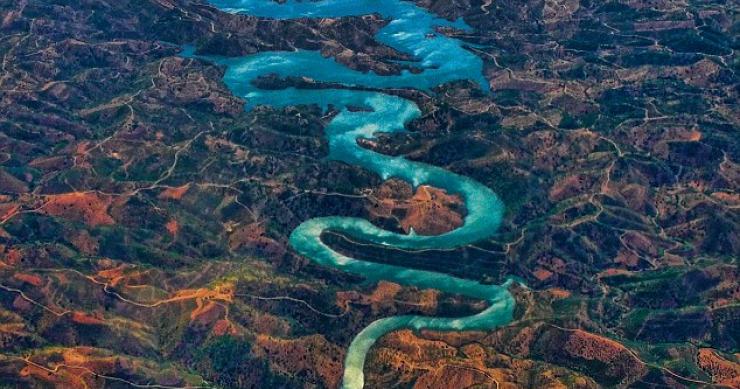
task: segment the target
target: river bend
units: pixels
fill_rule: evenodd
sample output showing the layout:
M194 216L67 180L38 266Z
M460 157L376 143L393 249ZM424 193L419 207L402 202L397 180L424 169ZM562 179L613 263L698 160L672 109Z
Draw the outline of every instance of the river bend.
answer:
M358 146L357 138L372 138L376 132L401 132L406 123L420 115L420 109L411 101L385 93L340 89L298 89L266 90L255 88L251 82L262 75L305 76L317 81L372 88L413 88L425 90L449 81L467 79L476 82L487 92L488 86L482 75L482 61L463 47L461 42L435 32L435 26L450 26L463 29L468 28L463 21L451 22L437 17L407 1L389 0L360 0L288 1L282 4L268 0L211 0L212 4L225 11L279 19L306 17L334 17L378 13L392 21L375 35L377 40L412 56L423 71L417 74L405 71L398 75L386 76L355 71L313 51L265 52L238 58L211 58L227 66L224 80L233 93L248 100L247 109L260 105L283 106L306 104L331 105L342 109L325 128L330 150L327 158L363 167L387 179L393 177L404 180L415 186L426 184L460 195L466 203L467 214L461 227L437 236L406 235L381 229L364 219L347 217L321 217L305 221L291 233L290 244L296 251L319 264L360 275L371 281L387 280L421 288L429 288L485 300L489 303L488 308L472 316L453 318L407 315L378 319L362 330L351 342L345 360L342 388L357 389L364 386L363 368L367 352L378 339L389 332L400 329L461 330L487 330L511 322L515 302L507 289L511 280L502 285L487 285L441 273L405 268L403 264L389 265L357 260L338 253L321 241L322 231L333 230L366 242L407 250L444 249L462 246L491 237L501 222L504 207L497 195L487 187L471 179L437 167L371 151ZM369 108L365 110L349 110L349 106Z

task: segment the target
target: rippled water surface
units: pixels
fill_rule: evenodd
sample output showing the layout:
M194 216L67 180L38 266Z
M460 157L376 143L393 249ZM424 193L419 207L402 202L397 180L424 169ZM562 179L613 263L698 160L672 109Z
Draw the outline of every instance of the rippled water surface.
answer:
M425 69L419 75L404 71L401 75L387 76L354 71L316 52L266 52L238 58L212 58L228 66L224 81L234 93L248 100L248 108L262 104L276 106L303 104L344 107L325 129L331 151L328 158L363 167L386 178L397 177L416 185L427 184L461 195L465 201L468 213L462 227L438 236L405 235L380 229L364 219L343 217L326 217L307 220L292 232L290 242L295 250L319 264L362 275L372 281L385 280L488 300L490 306L478 314L460 318L398 316L377 320L360 332L351 343L345 361L343 388L361 388L364 382L363 369L366 354L377 339L388 332L403 328L449 330L490 329L508 323L512 316L515 301L507 289L509 282L501 286L487 285L438 273L407 268L401 263L392 266L353 259L333 251L319 237L324 230L334 230L368 242L409 250L459 247L490 237L495 233L503 214L503 204L489 188L471 179L434 166L376 153L358 146L356 139L373 137L376 132L404 131L404 124L420 114L418 107L411 101L382 93L339 89L306 90L302 89L259 90L250 83L257 77L274 73L283 76L303 76L322 81L377 88L409 87L426 90L448 81L466 79L473 80L487 90L480 59L464 49L461 42L435 33L435 27L441 25L468 28L462 21L450 22L436 17L406 1L291 1L281 4L268 0L211 0L212 4L224 10L271 18L330 17L377 13L392 21L375 36L380 41L413 56L416 65ZM350 112L346 106L365 106L371 110Z

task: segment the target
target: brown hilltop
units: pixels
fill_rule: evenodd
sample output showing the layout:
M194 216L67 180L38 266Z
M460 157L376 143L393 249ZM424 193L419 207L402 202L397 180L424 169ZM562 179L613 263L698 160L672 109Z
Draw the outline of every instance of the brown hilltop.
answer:
M30 274L17 272L12 276L18 280L36 287L42 286L44 281L40 276L34 274Z
M161 369L151 362L128 356L115 355L106 350L85 346L64 348L60 347L50 348L33 354L26 358L17 358L13 363L18 369L18 376L25 382L41 383L57 388L94 388L105 387L111 377L126 377L115 381L135 386L142 382L156 383L160 385L183 386L187 384L184 372L169 368Z
M400 285L392 282L384 281L380 281L372 292L368 294L363 294L356 291L340 291L336 292L336 303L343 312L350 311L353 306L369 306L372 312L378 314L385 315L400 311L404 312L409 309L413 309L421 312L425 314L433 314L439 306L439 291L431 289L418 290L409 288L405 289ZM411 289L414 293L408 293Z
M714 383L728 386L732 388L740 388L740 364L736 361L730 361L721 356L714 350L707 348L701 348L698 353L697 358L699 366L711 376Z
M475 388L520 388L527 387L550 388L596 388L597 386L592 380L580 374L530 359L516 358L504 354L500 354L486 344L485 333L464 332L460 333L423 331L420 335L408 330L400 330L384 336L371 351L368 357L366 372L366 386L371 387L412 387L416 389Z
M163 190L158 196L159 199L170 200L181 200L182 198L187 192L190 188L190 184L189 183L176 187L170 187Z
M51 216L61 217L67 219L82 222L92 227L100 225L107 225L114 224L114 220L108 212L108 210L112 202L111 196L100 195L93 192L72 192L68 193L47 196L41 212Z
M449 194L444 190L421 184L414 192L409 184L400 180L392 179L383 183L377 191L376 196L368 207L371 218L392 218L397 220L401 228L407 233L413 229L419 235L438 235L455 229L462 226L465 213L465 208L462 200L458 195Z
M644 364L634 353L618 342L608 338L579 329L566 329L545 324L533 337L528 337L531 342L527 349L531 350L532 355L554 364L563 365L579 370L600 382L608 384L619 382L633 382L647 373L647 368Z

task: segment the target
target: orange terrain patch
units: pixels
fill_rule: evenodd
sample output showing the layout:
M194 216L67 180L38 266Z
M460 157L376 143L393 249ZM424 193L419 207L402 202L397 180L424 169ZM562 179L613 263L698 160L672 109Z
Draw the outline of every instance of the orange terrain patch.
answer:
M602 362L609 367L607 371L613 376L640 376L646 369L642 362L623 345L617 341L578 329L569 332L566 340L562 348L566 352L571 356L578 357L588 360L594 360Z
M40 277L36 275L24 273L16 273L12 276L16 279L23 282L27 283L36 287L39 287L43 285L43 279Z
M170 219L165 225L166 230L170 233L173 237L176 236L179 231L179 226L178 222L174 219Z
M707 348L703 348L699 350L697 359L700 367L711 375L713 382L722 385L726 385L733 388L740 388L740 364L728 360L717 354L714 350Z
M533 274L538 280L543 281L548 279L553 276L554 273L546 269L542 268L539 268L533 272Z
M218 336L229 335L237 335L238 331L236 327L227 319L219 319L214 325L212 330L214 335Z
M408 232L413 228L417 233L424 235L437 235L454 229L463 225L463 215L455 210L463 207L463 201L459 196L447 194L444 190L422 185L417 190L411 200L407 215L401 222L402 228Z
M168 188L162 191L158 196L159 199L168 200L181 200L182 198L190 188L190 183L177 187Z
M23 261L24 257L23 250L16 248L10 248L5 254L4 261L9 265L14 266L19 265Z
M47 196L41 212L48 215L67 219L82 222L92 227L100 225L110 225L114 224L114 220L107 212L112 201L110 197L94 193L72 192L69 193Z
M191 312L190 316L191 322L204 326L214 323L220 318L224 311L223 306L219 305L213 301L204 301L201 299L196 299L196 308Z
M461 350L443 340L427 339L418 336L409 330L400 330L388 334L380 340L371 357L375 363L386 368L386 371L396 372L400 374L399 380L409 387L421 389L463 388L476 387L490 383L494 377L501 381L495 370L487 368L483 362L487 357L487 353L480 345L470 344L463 346ZM461 352L469 359L456 358ZM415 379L416 372L421 372L419 378ZM456 359L452 364L448 361Z
M124 366L134 366L131 360L126 360L106 354L92 347L76 347L56 350L29 358L27 365L18 373L22 377L31 377L36 380L49 383L54 388L92 388L97 387L95 374L110 374L120 369Z
M455 229L462 226L465 211L464 202L459 196L450 194L443 190L426 185L419 186L414 194L412 189L407 183L397 180L388 180L378 190L377 197L370 206L369 210L372 217L388 218L392 217L398 220L402 229L408 234L411 230L421 235L438 235Z
M688 140L696 142L702 139L702 133L698 131L691 131L688 136Z
M571 296L571 292L567 290L559 288L549 288L551 289L547 289L547 292L551 298L556 299L563 299L567 298Z
M21 207L20 204L14 203L2 203L0 206L0 221L5 221L10 219L17 214Z
M81 311L76 311L72 313L72 321L75 323L85 325L102 325L106 322L101 318L99 318Z

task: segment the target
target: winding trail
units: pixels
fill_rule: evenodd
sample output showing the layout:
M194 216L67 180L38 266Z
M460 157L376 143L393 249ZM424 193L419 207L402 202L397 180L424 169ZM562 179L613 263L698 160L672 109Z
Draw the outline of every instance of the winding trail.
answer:
M425 70L417 75L406 71L399 75L389 76L357 72L311 51L265 52L238 58L210 58L227 66L224 81L234 93L247 99L248 109L257 105L284 106L302 104L317 104L326 108L329 104L343 109L325 128L330 150L328 158L364 167L386 179L393 177L402 179L416 186L424 183L463 196L468 212L462 227L438 236L405 235L380 229L364 219L345 217L322 217L304 221L291 234L290 243L296 251L319 264L361 275L370 281L389 280L402 284L454 293L488 301L489 307L474 315L458 318L411 316L396 316L377 320L361 331L351 343L346 356L343 383L345 389L363 388L364 383L363 368L367 352L381 336L398 329L465 330L482 330L495 328L511 321L515 302L507 289L511 280L502 285L487 285L438 273L353 259L334 251L320 240L322 232L332 230L371 243L406 249L446 249L470 244L492 236L501 222L504 206L494 192L478 182L434 166L373 152L358 146L357 138L372 138L376 132L401 132L406 123L420 115L420 109L411 101L383 93L338 89L304 90L293 89L273 90L256 89L251 82L260 76L274 73L280 76L304 76L320 81L376 88L407 87L426 90L448 81L467 79L475 81L487 92L488 86L482 75L482 60L462 47L461 42L435 32L435 26L451 26L463 29L469 28L461 21L451 22L436 17L408 1L390 0L327 0L318 2L290 0L283 4L268 0L211 0L212 4L226 11L280 19L303 17L333 17L378 13L392 21L375 35L379 41L414 56L416 65ZM365 107L369 110L348 110L348 106Z

